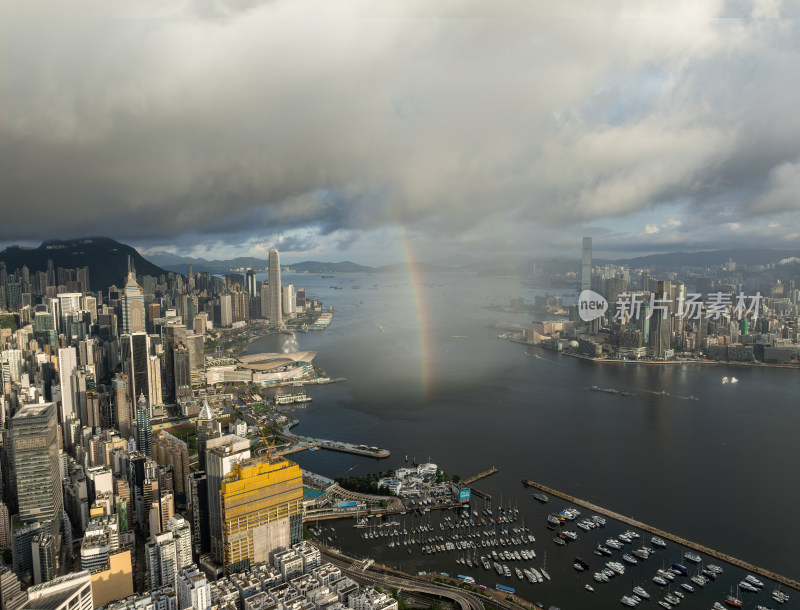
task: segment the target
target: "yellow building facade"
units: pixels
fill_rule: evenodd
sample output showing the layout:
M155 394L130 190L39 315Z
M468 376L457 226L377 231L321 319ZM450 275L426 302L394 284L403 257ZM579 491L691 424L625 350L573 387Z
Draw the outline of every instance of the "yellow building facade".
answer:
M220 492L225 571L229 573L244 570L258 562L269 562L275 549L284 549L302 539L302 522L303 498L302 471L297 464L284 459L272 460L266 456L238 463L222 482Z

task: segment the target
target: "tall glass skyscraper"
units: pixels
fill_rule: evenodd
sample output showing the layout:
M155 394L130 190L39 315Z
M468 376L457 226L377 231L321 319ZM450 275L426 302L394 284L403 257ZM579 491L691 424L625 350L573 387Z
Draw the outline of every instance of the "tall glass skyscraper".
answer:
M581 286L581 291L590 290L591 286L592 258L592 237L583 237L582 246Z
M136 332L143 332L145 328L144 297L143 288L136 282L136 274L131 262L129 259L129 268L127 281L122 298L123 330L123 334L130 334Z
M45 531L54 537L56 556L61 547L61 529L63 517L63 500L59 461L58 425L56 403L24 404L10 421L10 455L16 486L20 523L25 524L41 522Z
M279 252L275 249L269 250L269 263L268 267L269 277L269 311L268 316L271 325L278 327L282 327L281 281Z

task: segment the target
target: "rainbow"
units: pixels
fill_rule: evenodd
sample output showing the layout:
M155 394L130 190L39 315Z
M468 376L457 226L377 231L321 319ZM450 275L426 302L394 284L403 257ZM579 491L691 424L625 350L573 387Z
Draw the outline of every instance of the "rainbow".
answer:
M423 291L422 273L417 262L414 258L410 240L406 231L402 230L400 241L410 283L413 302L413 309L416 317L419 336L420 364L420 372L421 388L423 396L429 396L432 388L432 376L431 365L432 361L431 338L431 328L428 310Z

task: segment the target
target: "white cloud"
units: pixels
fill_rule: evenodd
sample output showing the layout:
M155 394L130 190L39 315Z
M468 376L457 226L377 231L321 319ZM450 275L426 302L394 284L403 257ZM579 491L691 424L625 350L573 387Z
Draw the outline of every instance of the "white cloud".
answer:
M648 234L654 234L659 233L660 229L657 225L645 225L645 233Z

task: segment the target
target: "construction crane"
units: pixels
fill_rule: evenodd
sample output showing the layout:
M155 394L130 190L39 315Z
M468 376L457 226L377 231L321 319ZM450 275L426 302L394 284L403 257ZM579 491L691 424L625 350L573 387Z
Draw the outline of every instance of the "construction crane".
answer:
M274 447L274 441L268 442L260 425L257 426L260 435L268 452L268 459L271 463L272 459L272 455Z

